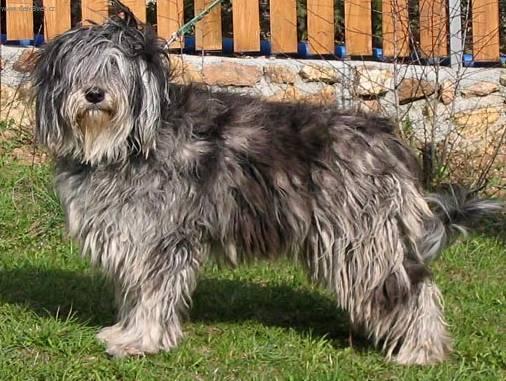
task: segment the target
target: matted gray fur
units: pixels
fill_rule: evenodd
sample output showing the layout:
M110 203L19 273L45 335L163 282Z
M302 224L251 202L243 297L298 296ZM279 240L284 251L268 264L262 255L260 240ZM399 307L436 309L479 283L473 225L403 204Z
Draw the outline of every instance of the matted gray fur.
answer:
M412 152L395 136L392 124L384 119L344 112L335 108L293 104L271 103L250 97L169 85L170 71L162 40L156 38L149 28L138 25L127 8L121 17L112 17L104 25L78 28L56 38L42 49L34 74L37 124L36 137L56 158L56 188L64 208L69 232L82 245L82 251L114 281L119 318L115 325L102 329L98 336L112 356L151 354L174 347L182 339L182 318L190 306L200 267L212 255L232 264L253 258L289 256L302 263L311 279L334 293L337 304L348 312L354 325L361 326L385 351L387 358L403 364L427 364L443 361L452 347L443 316L440 291L432 279L426 264L438 255L459 223L497 208L493 203L462 198L431 196L436 208L432 211L418 181L418 165Z

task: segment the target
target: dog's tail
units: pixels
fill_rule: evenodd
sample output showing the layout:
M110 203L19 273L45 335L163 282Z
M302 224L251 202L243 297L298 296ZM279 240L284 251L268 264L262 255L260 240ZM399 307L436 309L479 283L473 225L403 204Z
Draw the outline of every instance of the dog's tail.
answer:
M468 191L463 188L454 186L450 186L448 190L443 193L426 196L426 200L429 204L435 217L425 222L425 235L419 244L419 251L424 261L429 261L434 259L461 234L466 235L470 227L479 219L486 216L498 213L504 210L504 204L499 201L487 199L481 199L476 196L476 192Z

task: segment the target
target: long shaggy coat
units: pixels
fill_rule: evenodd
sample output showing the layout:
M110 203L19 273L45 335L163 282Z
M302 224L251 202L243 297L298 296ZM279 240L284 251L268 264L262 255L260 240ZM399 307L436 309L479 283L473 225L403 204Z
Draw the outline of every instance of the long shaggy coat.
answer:
M353 324L360 325L397 363L424 364L442 361L451 348L441 309L441 295L426 266L447 243L454 223L493 208L485 201L433 198L436 209L432 212L420 186L415 156L395 134L392 124L383 118L340 111L333 107L267 102L260 99L169 84L170 67L162 43L149 29L138 26L127 8L123 18L112 17L104 25L78 28L59 36L42 49L34 74L38 140L54 154L56 165L56 187L63 206L70 234L81 243L82 251L114 281L119 321L98 334L112 356L152 353L173 348L182 338L181 320L189 306L200 267L211 256L234 265L250 258L271 258L287 255L301 262L311 279L334 293L337 304L348 311Z

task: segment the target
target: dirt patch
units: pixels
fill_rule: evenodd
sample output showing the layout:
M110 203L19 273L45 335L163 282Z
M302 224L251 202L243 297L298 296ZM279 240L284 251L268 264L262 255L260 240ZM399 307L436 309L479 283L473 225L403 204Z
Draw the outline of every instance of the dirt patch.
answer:
M15 88L3 85L1 86L0 101L0 154L9 157L18 162L29 165L37 165L43 163L47 160L47 155L35 147L33 136L34 118L33 105L30 99L30 88L28 84L24 84Z
M47 161L47 156L45 153L41 152L33 146L32 147L24 146L19 146L21 147L14 148L11 153L12 157L17 161L23 164L32 164L36 165L41 164Z

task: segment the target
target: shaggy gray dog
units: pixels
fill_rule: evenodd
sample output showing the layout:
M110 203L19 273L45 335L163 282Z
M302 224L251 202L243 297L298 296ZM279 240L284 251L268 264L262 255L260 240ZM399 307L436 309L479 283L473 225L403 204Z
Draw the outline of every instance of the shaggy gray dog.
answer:
M154 353L175 347L182 337L182 318L190 306L200 267L212 255L234 264L252 258L270 258L288 255L301 262L312 280L334 292L337 304L347 310L354 325L362 326L375 342L381 344L388 358L404 364L427 364L442 361L450 350L450 341L443 318L440 292L431 277L426 263L436 257L454 235L456 224L497 207L485 201L435 197L433 211L419 184L417 163L413 154L394 134L392 125L384 119L341 112L333 107L272 103L249 97L169 85L169 62L161 41L149 28L139 26L126 8L123 17L111 17L104 25L78 28L62 35L43 47L34 74L38 141L50 149L56 160L56 188L65 210L69 233L81 243L82 251L114 281L119 322L97 334L114 356Z

